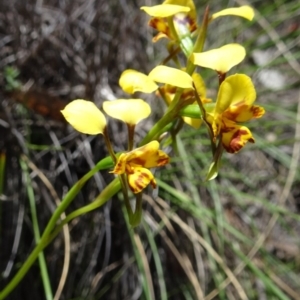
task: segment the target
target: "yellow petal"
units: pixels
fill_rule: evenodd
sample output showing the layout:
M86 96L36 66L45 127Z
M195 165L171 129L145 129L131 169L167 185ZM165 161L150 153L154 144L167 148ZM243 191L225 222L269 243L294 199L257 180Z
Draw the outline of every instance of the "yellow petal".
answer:
M172 16L178 13L185 12L189 12L190 10L190 8L185 6L170 4L160 4L162 5L158 5L152 6L151 7L145 6L141 7L141 10L143 10L149 15L153 17L158 17L163 18Z
M259 106L249 106L241 102L240 104L232 105L223 113L223 118L228 118L226 119L232 120L239 123L244 122L246 122L254 118L259 118L263 116L265 112L264 108Z
M204 82L203 79L200 74L196 73L193 73L192 76L196 90L201 100L206 98L206 87Z
M128 124L132 125L136 125L142 120L148 117L151 112L151 108L148 103L141 99L118 99L116 100L103 102L103 110L110 116L116 119L118 119Z
M194 64L203 67L209 68L215 70L219 72L224 73L228 72L231 68L241 62L245 58L246 52L244 47L238 44L229 44L219 48L200 53L193 53L191 59Z
M195 88L200 98L202 103L208 103L212 102L212 99L208 98L206 98L206 87L204 82L200 74L196 73L193 73L192 76L194 83Z
M156 186L156 182L154 177L150 170L140 167L136 167L134 168L133 169L133 173L127 174L128 182L128 184L133 193L135 193L135 194L140 192L144 189L145 189L150 183L154 189Z
M226 127L223 129L222 127L222 143L225 150L230 153L236 153L242 149L248 141L249 142L254 143L255 141L250 130L246 127L244 126L240 126L233 123L225 124Z
M224 112L231 106L246 106L250 107L256 99L256 92L253 84L250 77L246 75L242 74L236 74L226 78L222 83L219 89L216 106L215 107L215 113L220 114Z
M169 157L166 153L161 150L159 150L159 142L157 141L152 141L147 144L128 153L127 162L128 162L148 168L151 168L166 165L169 161Z
M142 73L135 70L129 69L123 72L119 80L119 84L123 90L124 91L130 94L132 94L137 91L143 92L146 93L151 93L158 89L158 87L155 82L146 75Z
M138 163L140 159L144 161L143 166L147 168L150 168L163 166L169 163L170 158L169 157L164 151L157 149L155 148L157 147L152 147L156 141L153 141L144 146L143 153L140 153L140 154L136 159L132 160L134 163Z
M161 65L156 67L149 73L149 77L153 80L157 82L168 84L178 87L183 88L192 88L193 90L193 81L191 76L187 73L178 69L166 66Z
M61 112L67 121L72 126L79 132L94 135L102 133L106 125L106 120L103 114L97 107L93 102L80 99L77 99L68 104Z
M254 9L249 6L243 6L235 8L230 8L222 10L212 15L212 20L217 18L221 16L233 15L242 17L247 19L251 21L253 19L254 15Z
M127 161L128 153L122 153L118 158L118 160L114 168L110 173L116 174L120 175L125 173L126 169L126 165Z
M164 33L161 32L159 33L152 38L152 42L155 43L159 40L163 38L168 38L168 35Z
M172 39L177 39L172 34L169 28L167 17L174 15L176 15L176 18L174 18L174 26L177 30L180 37L180 32L185 35L195 31L197 28L196 11L195 6L193 0L165 0L163 4L156 7L155 8L143 7L145 11L149 10L149 14L153 16L149 21L149 26L155 28L159 33L153 38L153 42L156 42L160 39L165 37ZM179 7L178 10L174 8ZM171 10L169 9L171 6Z
M183 117L183 121L187 124L195 129L197 129L201 126L202 122L202 120L201 119L197 119L188 117Z
M186 7L189 7L190 9L189 15L193 14L192 15L192 17L196 18L196 12L195 5L193 1L194 0L165 0L163 3L163 5L169 4L178 5Z
M129 152L121 154L119 158L113 173L117 174L121 174L125 172L125 165L139 166L147 168L151 168L166 165L169 161L169 156L161 150L159 150L159 141L151 141L151 142L141 147L135 149Z

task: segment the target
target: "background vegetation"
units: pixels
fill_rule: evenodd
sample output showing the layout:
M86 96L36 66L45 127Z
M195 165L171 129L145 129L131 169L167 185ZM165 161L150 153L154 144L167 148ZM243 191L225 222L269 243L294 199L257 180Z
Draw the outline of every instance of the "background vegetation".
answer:
M159 188L144 195L144 216L142 224L134 230L130 228L122 202L116 197L104 207L72 221L67 228L44 252L53 293L57 299L300 299L299 237L300 233L300 173L298 165L300 149L300 5L298 0L250 1L196 1L196 5L202 9L207 3L213 11L236 5L251 4L256 10L256 19L251 23L238 18L221 18L211 26L206 46L207 50L234 41L244 45L249 53L245 62L232 70L250 75L256 84L259 104L265 107L267 114L249 126L257 139L255 145L248 145L237 155L224 155L220 174L215 181L203 182L211 159L204 131L191 131L187 126L178 139L178 157L173 159L171 164L158 174ZM124 69L131 68L147 72L166 55L162 42L151 44L152 32L147 26L147 17L138 8L143 5L153 5L156 1L36 0L0 1L0 247L1 290L27 257L34 245L34 221L43 230L59 201L76 181L107 154L101 139L76 133L63 122L59 110L74 98L93 99L100 107L101 101L122 95L118 86L118 77ZM45 299L38 261L7 299ZM107 172L97 174L89 181L69 208L68 213L90 202L112 178ZM114 134L115 150L122 151L126 142L126 132L122 124L110 122L110 131ZM137 133L137 140L142 137L160 113L159 99L149 99L158 109L152 120L142 123ZM210 96L214 97L214 87L217 83L213 72L205 71L205 76ZM197 13L200 20L203 9Z

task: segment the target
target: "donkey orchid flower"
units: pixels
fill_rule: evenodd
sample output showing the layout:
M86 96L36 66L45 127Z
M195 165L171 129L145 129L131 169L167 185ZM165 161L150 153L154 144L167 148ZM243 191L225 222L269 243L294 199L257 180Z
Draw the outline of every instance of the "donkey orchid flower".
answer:
M199 53L193 53L191 59L194 64L202 67L209 68L215 70L220 73L226 73L234 66L238 64L245 58L246 52L244 47L238 44L228 44L219 48Z
M148 117L151 112L151 108L148 103L141 99L118 99L116 100L103 102L103 109L107 114L113 118L120 120L130 125L136 125L142 120Z
M193 73L192 77L196 91L200 99L203 104L209 103L213 100L207 98L206 95L206 88L203 80L199 73ZM174 97L177 89L174 86L167 84L160 88L161 93L164 95L164 99L166 100L167 104L170 104ZM189 88L184 90L181 96L181 101L187 101L194 100L194 104L195 102L195 93L194 89ZM201 126L202 122L202 120L198 118L182 117L184 122L194 128L197 129Z
M241 74L236 74L226 78L220 86L215 107L210 111L207 110L207 120L211 125L215 139L220 133L223 146L228 153L237 153L248 141L254 143L255 141L250 130L245 126L239 125L239 123L246 122L254 118L260 118L265 112L264 108L253 105L256 98L256 92L253 84L251 80L247 75Z
M193 82L192 78L189 74L184 71L174 68L162 65L156 67L147 75L137 71L129 69L124 71L121 76L119 82L120 85L123 90L128 93L131 94L137 91L147 93L151 93L158 89L158 85L154 82L169 84L176 87L185 88L193 88Z
M158 87L154 81L148 76L142 73L135 70L129 69L123 72L119 80L119 84L123 90L124 91L130 94L132 94L138 91L146 93L151 93L158 89Z
M232 15L242 17L249 20L250 22L254 17L254 9L249 6L246 5L244 6L234 8L230 8L222 10L212 15L211 20L213 20L221 16L225 16Z
M128 184L133 193L138 193L145 189L150 183L153 188L157 187L156 186L156 181L154 177L149 168L152 168L162 166L169 162L169 157L166 153L159 149L159 142L153 141L141 147L126 153L122 153L119 157L116 165L112 173L120 175L125 173L127 177Z
M97 107L93 102L80 99L78 99L69 103L61 112L69 124L73 127L78 131L82 133L94 135L98 134L102 134L106 126L106 120L103 114Z
M174 40L175 38L172 34L168 22L168 18L173 17L175 28L185 26L190 33L191 33L197 29L196 15L196 11L194 3L192 0L165 0L163 4L150 7L144 6L140 8L152 17L149 22L149 26L150 26L160 32L153 38L153 42L155 42L161 38L166 37Z
M187 73L181 70L174 68L162 65L160 65L156 67L147 75L154 81L161 83L168 84L181 88L189 88L193 89L193 80L191 76Z

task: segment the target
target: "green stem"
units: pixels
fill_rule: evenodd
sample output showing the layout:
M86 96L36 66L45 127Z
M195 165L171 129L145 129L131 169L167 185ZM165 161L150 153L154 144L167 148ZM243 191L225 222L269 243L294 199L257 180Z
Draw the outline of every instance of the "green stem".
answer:
M194 84L195 94L196 101L200 109L201 113L201 114L203 121L207 127L210 138L212 150L212 151L213 156L216 150L216 145L214 140L214 136L211 124L207 121L206 115L206 111L200 98L197 92L195 85Z
M199 34L198 35L195 43L192 52L199 53L203 51L204 46L206 38L207 33L207 29L209 21L209 10L208 5L205 11L202 24L199 30ZM195 66L190 59L188 61L186 69L186 70L189 75L191 75L193 74L196 67Z
M154 125L142 141L141 140L140 146L142 146L148 143L153 140L158 139L159 135L161 134L165 127L167 125L173 121L178 115L178 112L174 109L170 109L171 106L170 105L168 109L162 118ZM171 104L172 104L175 99L174 97L174 99Z
M61 215L66 209L70 204L77 194L79 193L86 182L88 180L96 173L101 170L113 167L111 156L103 159L91 170L80 179L71 189L62 201L53 214L50 219L39 242L16 274L6 286L0 293L0 300L5 299L8 294L14 289L26 274L36 259L38 255L47 245L50 242L49 237L52 231Z
M135 125L127 124L128 134L128 151L132 151L134 144L134 139Z
M43 239L44 240L41 239L29 256L20 269L10 282L6 286L2 291L0 294L0 300L2 300L6 298L10 293L17 285L25 275L34 262L37 258L39 254L44 248L47 244L47 240Z
M120 180L121 184L122 191L124 199L125 206L128 214L129 215L129 219L133 214L133 213L128 196L128 190L126 174L121 174L123 175L119 175Z
M132 227L135 227L139 225L141 221L142 215L142 192L141 192L137 194L136 195L136 203L135 212L130 216L129 214L129 222Z
M176 58L179 53L180 53L181 49L179 46L178 47L171 51L167 57L159 64L161 65L165 65L169 62L167 61L170 61L172 58L177 66L178 65L177 60Z
M202 24L194 46L193 52L199 53L203 51L204 46L206 38L208 23L209 25L209 6L207 6L204 14Z
M63 226L75 218L81 215L85 214L98 208L105 204L106 202L120 190L121 186L121 182L119 177L117 177L108 185L105 188L97 197L93 202L89 204L74 211L68 215L66 217L57 227L53 232L49 238L49 242L53 240L61 230Z
M111 142L109 138L109 133L108 135L107 127L105 127L103 131L103 135L106 146L110 155L114 162L115 165L117 162L117 158L113 149Z
M40 241L40 232L39 227L36 207L35 202L35 198L33 189L29 174L27 165L23 158L21 158L20 162L25 178L25 186L27 187L27 191L29 202L31 214L33 230L34 234L35 243L38 244ZM48 272L45 257L43 252L41 251L38 256L40 270L43 284L44 288L45 296L47 300L51 300L53 299L53 295L52 291Z

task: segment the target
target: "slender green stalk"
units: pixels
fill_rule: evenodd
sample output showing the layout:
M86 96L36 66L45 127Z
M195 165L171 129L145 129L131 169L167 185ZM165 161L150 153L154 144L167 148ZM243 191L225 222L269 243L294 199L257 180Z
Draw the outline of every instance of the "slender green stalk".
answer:
M85 183L96 173L101 170L109 168L113 166L111 157L106 157L108 158L103 159L92 169L79 180L71 189L67 194L55 211L51 217L49 221L39 242L33 250L27 259L16 274L6 286L0 293L0 300L5 299L12 291L18 284L26 274L38 256L40 252L46 247L51 240L49 238L51 233L55 227L57 222L61 215L71 203L75 197L81 190ZM113 191L116 193L118 190Z
M25 185L27 188L27 193L29 201L30 208L32 221L33 230L35 242L37 245L40 241L40 232L37 213L34 192L32 186L31 180L29 174L28 168L26 162L21 158L20 162L23 172L25 179ZM53 299L53 295L51 286L45 258L44 253L41 251L38 256L39 264L43 285L44 287L45 297L47 300L51 300Z
M124 218L126 222L127 229L130 237L134 252L134 256L135 256L141 279L141 283L143 290L143 299L149 300L153 300L153 296L151 292L151 285L147 279L148 279L146 271L146 266L145 266L141 251L140 251L135 238L135 234L129 219L128 215L123 205L123 212Z
M116 164L117 160L117 158L112 146L109 136L108 131L106 126L103 131L103 135L106 146L109 153L115 164Z
M253 273L258 278L261 280L268 291L272 292L272 295L276 296L276 299L285 300L291 299L289 297L284 294L280 288L270 279L269 275L264 272L257 267L247 256L243 254L243 252L238 249L234 244L231 244L231 247L237 256L238 257L242 260Z
M141 221L142 217L142 192L141 192L137 194L136 195L136 205L134 213L130 216L129 214L129 221L132 227L135 227L139 225Z
M125 124L127 125L128 133L128 151L131 151L133 149L134 143L134 139L135 125L129 124Z
M168 299L168 295L166 285L164 273L162 263L157 246L155 240L154 235L149 226L144 220L142 223L151 249L154 261L156 267L158 283L160 287L160 295L159 299L163 300L167 300Z
M177 90L175 96L163 117L156 123L141 142L140 145L141 146L146 144L153 140L158 139L159 136L163 131L168 124L172 122L180 115L180 111L186 106L190 104L192 104L188 101L180 101L181 96L184 90L181 88L177 88Z
M124 198L124 203L129 217L130 219L133 214L133 211L131 206L130 203L128 195L127 177L127 175L125 174L120 174L119 177L121 184L122 193Z
M53 240L61 230L65 224L69 223L72 220L77 217L87 213L96 209L100 207L106 203L109 199L119 191L121 187L121 183L119 179L119 177L116 177L111 183L107 185L103 191L99 194L95 200L91 203L74 211L68 215L66 217L57 227L51 235L49 239L49 242Z
M206 38L208 25L209 23L209 7L207 6L204 14L202 24L194 46L193 52L199 53L203 51L204 46Z

